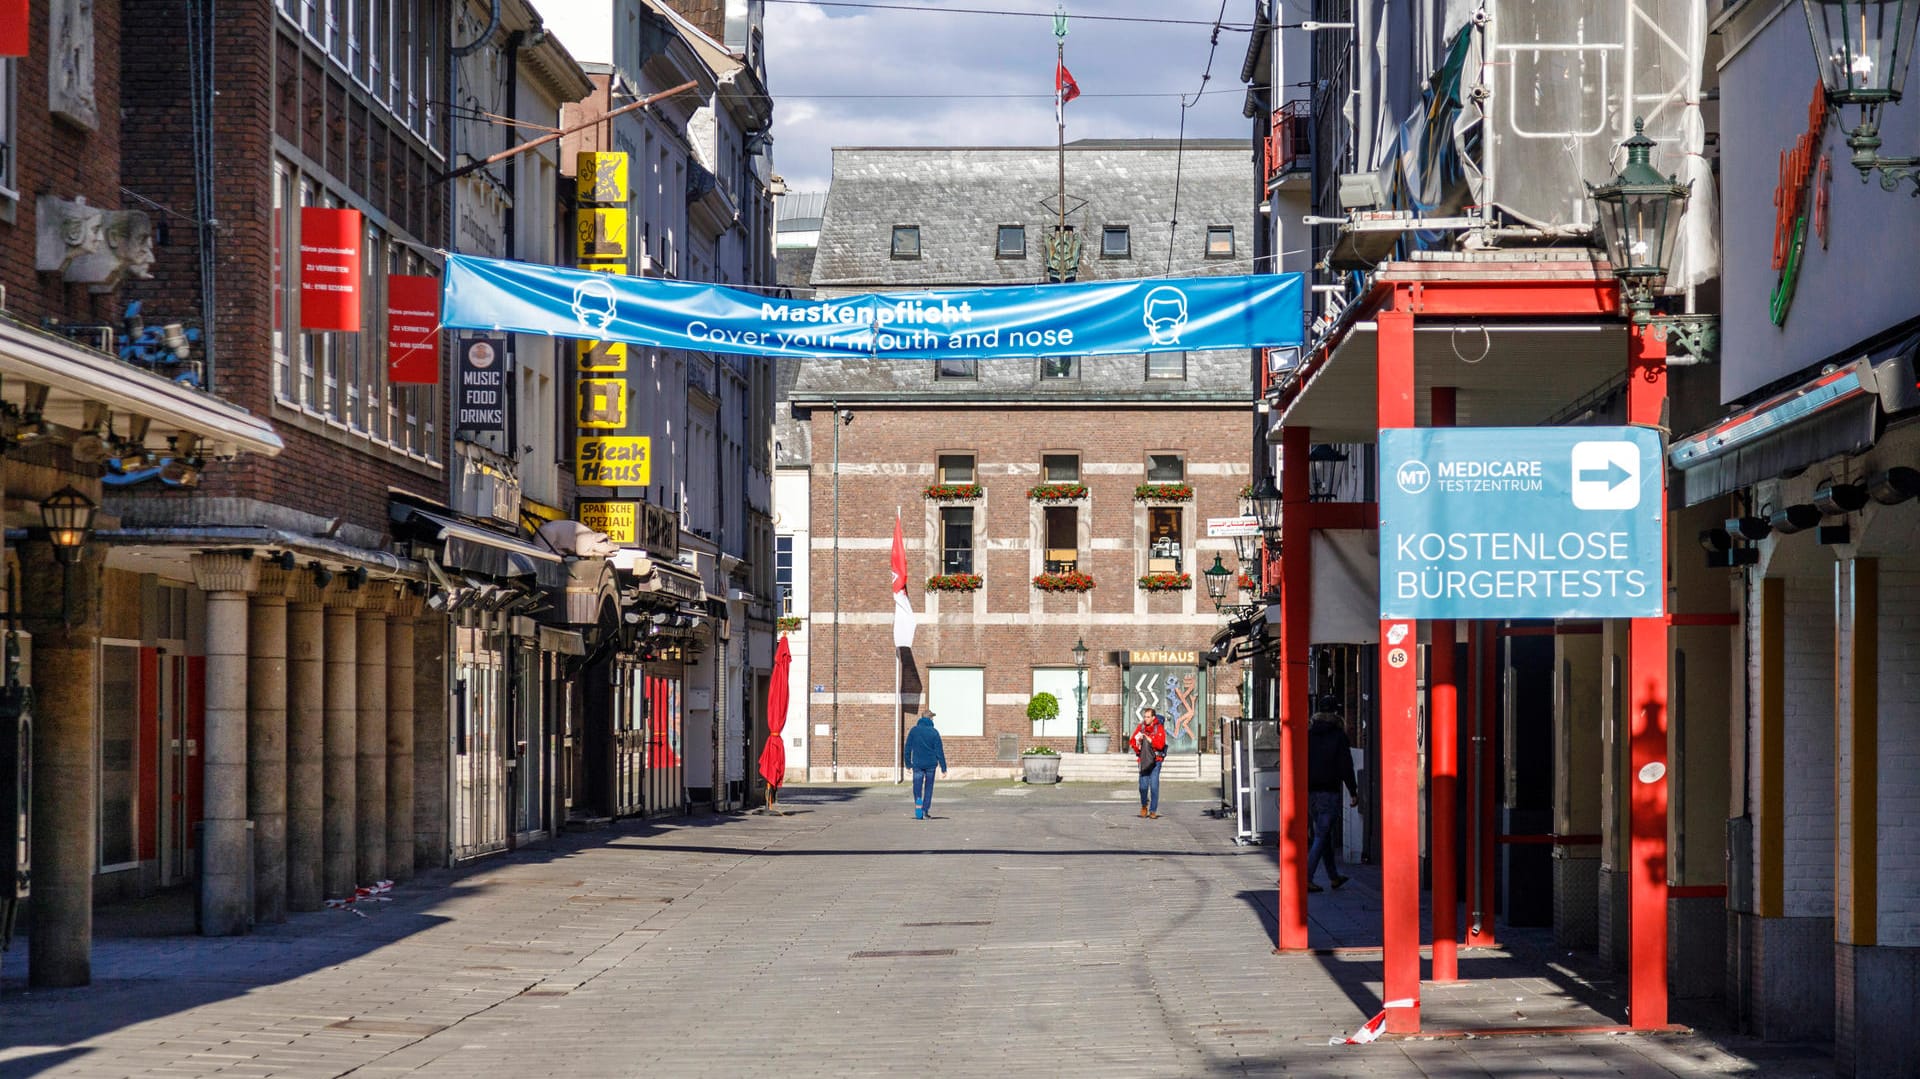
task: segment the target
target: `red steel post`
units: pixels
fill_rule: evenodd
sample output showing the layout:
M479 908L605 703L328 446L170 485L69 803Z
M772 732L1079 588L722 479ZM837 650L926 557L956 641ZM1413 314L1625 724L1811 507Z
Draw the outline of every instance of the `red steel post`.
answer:
M1278 949L1303 950L1309 947L1306 895L1309 840L1307 804L1307 731L1311 713L1308 688L1311 585L1311 550L1309 462L1310 429L1289 425L1282 433L1281 489L1285 551L1282 557L1278 715L1280 720Z
M1456 840L1458 759L1457 686L1455 654L1456 622L1450 619L1432 621L1429 650L1429 780L1431 879L1432 981L1449 982L1458 981ZM1431 388L1430 422L1433 427L1455 426L1456 392L1454 387Z
M1625 684L1630 704L1629 794L1629 1021L1636 1030L1666 1026L1668 1011L1668 963L1667 736L1669 629L1665 617L1631 619ZM1630 334L1626 416L1630 425L1662 426L1666 391L1666 341L1649 326L1634 326ZM1653 574L1664 600L1667 593L1666 483L1664 459L1660 462L1658 492L1662 534L1660 563Z
M1381 750L1380 812L1382 844L1383 977L1387 1032L1403 1034L1420 1032L1420 953L1419 774L1416 664L1411 659L1418 649L1418 622L1382 619L1380 623L1379 733ZM1381 429L1415 427L1414 326L1411 294L1403 287L1395 290L1391 309L1382 309L1377 316L1377 422ZM1391 463L1382 461L1381 472L1390 475Z

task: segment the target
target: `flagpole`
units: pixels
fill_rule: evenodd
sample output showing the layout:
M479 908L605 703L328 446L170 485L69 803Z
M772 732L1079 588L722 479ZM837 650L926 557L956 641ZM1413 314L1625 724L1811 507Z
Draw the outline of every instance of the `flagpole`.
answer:
M1067 32L1065 6L1062 2L1055 15L1056 53L1056 101L1058 174L1057 193L1058 206L1057 234L1065 232L1064 153L1064 88L1061 84L1061 73L1064 69L1064 40Z
M901 650L896 640L895 655L894 688L894 742L895 784L903 782L902 745L902 719L903 715L902 684L902 661ZM900 507L896 504L896 522L900 520Z

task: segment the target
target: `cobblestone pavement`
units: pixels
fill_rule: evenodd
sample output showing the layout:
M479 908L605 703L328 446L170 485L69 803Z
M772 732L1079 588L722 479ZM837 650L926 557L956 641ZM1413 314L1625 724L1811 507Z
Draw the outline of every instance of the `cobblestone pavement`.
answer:
M1038 789L987 781L941 785L932 821L915 821L899 788L809 787L788 792L784 818L756 814L655 822L581 834L459 870L429 873L366 912L305 914L242 938L206 940L167 929L181 918L179 899L103 912L92 988L26 992L21 944L6 956L0 999L0 1075L484 1076L993 1075L1036 1071L1065 1076L1610 1076L1831 1074L1825 1056L1700 1035L1537 1035L1384 1041L1367 1046L1329 1046L1379 1008L1378 955L1362 948L1280 958L1271 954L1273 852L1234 846L1206 788L1168 784L1161 820L1139 819L1133 791L1094 783ZM1618 1022L1605 984L1565 962L1518 951L1467 954L1464 986L1425 988L1429 1024L1454 1026L1590 1025ZM1377 920L1378 894L1363 875L1350 887L1313 897L1316 943L1353 946Z

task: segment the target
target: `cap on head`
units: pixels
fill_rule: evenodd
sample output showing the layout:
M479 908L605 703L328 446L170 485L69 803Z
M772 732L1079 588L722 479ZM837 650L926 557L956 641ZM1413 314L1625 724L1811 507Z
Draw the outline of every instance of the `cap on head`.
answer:
M1341 699L1337 695L1327 694L1321 696L1316 703L1316 711L1335 714L1339 714L1343 711Z

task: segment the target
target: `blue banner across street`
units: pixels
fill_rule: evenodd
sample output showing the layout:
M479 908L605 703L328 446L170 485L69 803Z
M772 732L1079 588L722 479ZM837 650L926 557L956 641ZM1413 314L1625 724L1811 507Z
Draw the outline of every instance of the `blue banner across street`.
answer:
M1077 356L1298 346L1302 342L1304 285L1300 274L1201 277L865 294L819 300L793 300L707 284L601 274L544 265L452 254L445 261L441 321L447 327L608 340L709 352L811 358L883 357L917 359Z
M1577 428L1441 428L1387 429L1380 431L1380 613L1382 618L1437 619L1604 618L1658 617L1664 615L1662 449L1658 432L1642 427L1581 427Z

